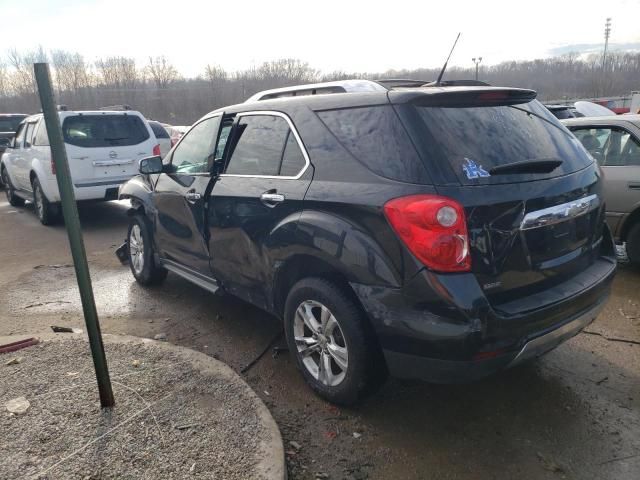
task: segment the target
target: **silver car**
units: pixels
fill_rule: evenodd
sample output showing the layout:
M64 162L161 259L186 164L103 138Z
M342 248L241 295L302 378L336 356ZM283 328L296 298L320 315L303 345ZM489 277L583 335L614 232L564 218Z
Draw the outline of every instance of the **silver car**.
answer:
M640 115L625 115L620 116L572 118L562 121L575 135L598 162L604 173L605 197L607 221L618 244L626 244L626 251L629 261L640 267Z

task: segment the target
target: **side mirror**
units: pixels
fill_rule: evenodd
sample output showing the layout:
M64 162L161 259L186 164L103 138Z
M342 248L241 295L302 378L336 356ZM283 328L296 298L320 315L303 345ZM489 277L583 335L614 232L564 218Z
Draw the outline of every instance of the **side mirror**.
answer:
M146 157L140 160L139 165L139 172L142 174L158 174L163 172L163 167L162 158L159 156L149 156L151 157Z

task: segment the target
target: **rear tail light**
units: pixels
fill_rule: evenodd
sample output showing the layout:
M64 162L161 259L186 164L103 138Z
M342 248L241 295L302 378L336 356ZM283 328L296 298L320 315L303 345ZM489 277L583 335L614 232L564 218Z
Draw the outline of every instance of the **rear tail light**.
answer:
M154 145L153 151L153 155L156 156L161 156L160 146L159 144L155 146Z
M55 163L53 159L54 158L51 158L50 163L51 173L54 175L56 175L56 168Z
M385 216L394 230L409 249L424 265L436 271L445 272L458 272L471 271L471 260L469 250L469 241L465 215L463 207L457 202L449 198L433 195L414 195L391 200L384 205Z

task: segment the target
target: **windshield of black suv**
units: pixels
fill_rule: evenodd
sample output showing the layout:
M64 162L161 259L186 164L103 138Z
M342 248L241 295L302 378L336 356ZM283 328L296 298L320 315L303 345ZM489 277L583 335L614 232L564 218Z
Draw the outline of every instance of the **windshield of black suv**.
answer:
M140 144L149 138L149 133L142 119L135 115L98 115L83 115L66 116L62 125L63 134L65 143L81 147L91 148L106 147L127 146Z
M422 130L428 163L449 164L462 184L508 183L555 177L575 172L589 165L593 161L579 143L541 103L533 101L528 103L509 106L490 106L458 107L415 107L423 121ZM498 167L509 164L535 161L561 161L558 167L549 172L539 173L527 171L491 176L491 171L501 171Z
M0 116L0 132L15 132L17 128L20 123L26 116L13 115L11 116Z

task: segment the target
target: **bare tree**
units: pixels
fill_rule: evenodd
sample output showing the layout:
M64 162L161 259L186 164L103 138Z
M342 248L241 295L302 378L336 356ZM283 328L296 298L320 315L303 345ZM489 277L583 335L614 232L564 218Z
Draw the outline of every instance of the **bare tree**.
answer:
M161 56L155 58L149 57L149 65L147 66L147 70L151 78L158 88L165 89L179 78L179 74L173 65L169 63L166 57Z

